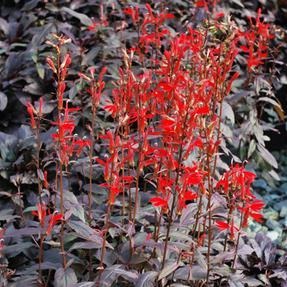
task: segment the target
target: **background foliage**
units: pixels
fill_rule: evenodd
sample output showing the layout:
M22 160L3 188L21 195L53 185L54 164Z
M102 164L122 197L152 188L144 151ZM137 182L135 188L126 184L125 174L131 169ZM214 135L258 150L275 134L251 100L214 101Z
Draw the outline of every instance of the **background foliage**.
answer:
M76 131L79 137L88 137L91 129L90 102L84 83L78 76L79 71L86 74L88 67L94 66L97 72L107 66L107 71L104 77L106 84L103 96L105 100L111 99L114 82L119 79L118 69L123 66L123 47L131 48L137 42L138 34L130 18L125 15L124 8L138 5L143 12L145 6L143 1L103 1L69 1L3 1L0 7L0 130L0 221L6 236L1 256L1 284L12 286L38 286L38 239L39 227L31 211L36 211L38 178L44 179L44 170L48 171L48 185L43 195L56 198L55 167L55 155L51 150L53 143L51 136L57 128L49 123L55 118L57 107L55 78L45 59L53 54L53 50L47 40L53 41L52 34L64 35L72 40L65 48L71 53L72 61L69 71L65 96L82 109L75 117ZM232 95L225 99L223 113L223 128L224 140L221 147L223 155L219 163L222 169L226 169L230 161L237 162L247 159L249 169L256 170L258 177L254 184L254 188L267 204L263 224L252 223L243 239L236 272L231 271L230 264L225 264L213 273L214 286L278 286L287 284L285 234L287 225L286 198L286 176L283 171L286 161L284 156L286 133L285 127L286 95L286 15L287 4L283 1L249 1L231 0L218 2L218 10L231 14L232 18L239 27L247 27L249 15L255 17L258 8L262 8L265 21L270 22L275 36L272 41L267 62L261 70L250 79L245 67L243 56L237 60L241 76L235 81ZM95 220L90 225L86 224L84 204L88 203L89 178L87 162L88 151L84 150L82 157L75 162L64 182L66 192L65 206L71 213L66 241L70 259L67 270L63 270L59 253L59 242L52 235L45 240L44 260L42 267L48 286L95 286L87 266L89 250L95 250L93 261L99 263L102 244L101 232L95 228L103 227L106 197L106 190L98 185L104 181L101 164L95 164L93 171L93 197L96 204L93 212ZM128 222L124 223L126 230L122 231L117 224L121 217L115 217L109 234L113 244L120 243L116 250L108 249L104 262L107 267L102 275L103 286L154 286L157 277L161 282L159 286L184 286L185 274L190 273L195 283L200 284L205 277L206 264L200 252L196 255L196 268L173 262L160 271L159 263L140 256L129 256L129 234L135 234L132 241L135 246L145 249L152 243L147 240L149 226L154 224L149 217L142 217L135 227L137 232L128 229ZM177 18L166 23L171 35L181 31L190 26L195 27L200 26L205 17L204 10L195 7L193 1L150 1L153 8L163 11L167 8ZM40 136L42 144L40 154L42 161L40 169L35 166L37 159L37 147L26 109L27 102L33 103L36 107L40 105L40 97L44 97L43 113L45 117ZM101 107L97 114L95 132L99 133L114 127L114 121ZM95 145L96 156L104 158L107 150L100 140ZM187 244L190 237L178 238L178 245ZM214 262L231 260L227 257L214 256ZM215 37L223 37L229 31L227 27ZM148 262L148 267L143 274L138 271ZM142 201L148 203L148 195L142 194ZM280 129L281 133L279 139L275 129ZM269 238L258 231L268 232ZM275 148L280 152L270 153ZM146 213L151 214L151 205Z

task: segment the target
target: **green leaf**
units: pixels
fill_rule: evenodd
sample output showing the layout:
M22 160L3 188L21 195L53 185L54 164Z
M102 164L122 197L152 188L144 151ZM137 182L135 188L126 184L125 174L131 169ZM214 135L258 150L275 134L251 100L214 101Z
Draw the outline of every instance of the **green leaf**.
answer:
M44 79L45 74L45 70L42 64L37 63L36 66L37 72L40 78L43 79Z
M250 158L256 149L256 143L254 139L252 139L249 145L248 151L247 158Z

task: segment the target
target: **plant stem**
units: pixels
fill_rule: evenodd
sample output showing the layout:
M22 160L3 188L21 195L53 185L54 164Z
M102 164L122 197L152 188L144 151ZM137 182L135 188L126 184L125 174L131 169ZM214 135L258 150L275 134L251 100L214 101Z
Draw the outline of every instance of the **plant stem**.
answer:
M173 221L173 215L176 203L176 192L174 188L171 208L170 211L168 215L168 223L167 230L164 247L163 259L162 264L162 268L160 269L163 269L165 265L165 262L167 253L167 249L169 238L171 228ZM182 144L182 142L179 149L178 168L179 170L180 168L180 166L182 159L183 150ZM175 187L178 183L179 177L179 171L178 169L177 173L175 183Z
M235 249L234 260L233 258L232 268L234 269L235 264L237 256L238 249L239 245L240 236L242 227L244 212L242 210L240 220L240 224L237 237L236 242Z
M43 241L45 237L41 232L40 239L40 246L39 250L38 259L39 263L38 261L39 275L39 280L40 284L43 284L43 280L42 275L41 265L43 258Z
M89 224L91 224L92 218L92 191L93 185L92 187L93 181L92 183L93 167L93 155L94 143L95 131L94 133L95 125L95 118L96 112L94 107L92 107L92 119L91 124L92 122L91 133L91 143L89 155L89 164L90 162L89 169L89 184L88 203L88 220Z
M98 280L98 283L100 283L102 273L104 269L104 263L103 263L105 255L106 247L106 242L108 230L109 228L109 224L111 212L111 205L109 201L108 203L107 213L106 215L104 228L103 233L102 250L100 260L100 264L98 268L100 272Z
M208 214L208 242L207 261L207 272L206 281L207 286L208 286L210 270L210 259L211 247L212 231L211 227L212 223L211 203L212 195L212 188L210 170L210 156L208 152L207 154L207 159L208 177L208 202L207 206Z
M65 250L64 245L64 223L65 225L64 219L65 215L64 208L64 201L63 178L63 166L61 162L60 161L59 173L60 177L59 180L60 198L60 210L63 217L62 221L61 222L60 241L62 258L63 262L63 267L65 270L67 262Z

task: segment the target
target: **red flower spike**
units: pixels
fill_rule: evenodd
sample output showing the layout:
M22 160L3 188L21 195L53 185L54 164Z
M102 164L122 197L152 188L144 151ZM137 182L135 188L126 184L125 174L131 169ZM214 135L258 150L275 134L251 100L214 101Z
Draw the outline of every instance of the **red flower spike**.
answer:
M30 117L31 124L31 128L34 129L36 128L36 123L35 119L34 114L36 114L36 110L34 108L31 103L27 103L27 111Z
M247 32L242 32L239 34L244 41L244 45L241 45L241 51L248 54L247 59L247 66L249 73L255 68L263 64L263 60L265 60L267 56L268 48L267 44L269 40L273 38L269 30L269 25L260 20L261 16L261 9L258 9L257 16L254 22L250 17L249 20L250 24L250 28Z
M168 206L168 202L165 200L159 197L153 197L155 198L151 198L150 201L154 207L156 207L167 208Z
M52 59L48 57L47 56L46 61L51 70L56 74L57 72L57 70Z
M0 228L0 252L3 250L4 246L4 237L5 229L4 228Z
M92 31L97 30L95 29L99 26L99 22L93 21L93 23L86 28L90 31Z
M115 104L112 104L104 106L104 109L110 113L113 118L115 118L117 114L118 110L118 108Z
M43 112L43 108L44 102L43 97L40 97L39 102L39 112L38 113L39 117L41 117Z
M200 8L207 8L207 5L206 0L199 0L195 2L195 7Z
M123 12L127 15L131 16L132 20L134 25L136 25L139 20L139 8L137 7L130 7L123 10Z
M233 240L234 240L235 236L235 232L240 230L234 225L234 222L233 217L230 224L226 223L228 222L220 221L216 221L215 223L217 228L219 228L219 230L224 231L224 230L228 230L230 234L230 239Z
M65 82L60 82L58 85L57 95L58 101L58 108L61 110L63 107L63 98L64 92L66 88L66 86Z
M46 205L42 203L43 204L39 203L37 205L37 211L32 211L32 214L37 217L38 217L41 227L44 227L44 224L47 212Z
M185 192L183 197L184 201L193 200L197 198L198 197L196 193L190 191L186 191L188 192Z
M48 173L45 169L44 174L44 178L43 182L44 188L48 189L49 187L48 177Z
M48 227L45 234L50 235L52 231L54 226L60 221L63 220L63 215L59 213L55 212L51 215L49 222Z
M215 221L216 227L222 231L230 229L229 228L229 224L227 222L221 221Z
M70 54L66 54L64 59L62 63L61 64L60 69L68 68L70 65L72 61L71 58Z

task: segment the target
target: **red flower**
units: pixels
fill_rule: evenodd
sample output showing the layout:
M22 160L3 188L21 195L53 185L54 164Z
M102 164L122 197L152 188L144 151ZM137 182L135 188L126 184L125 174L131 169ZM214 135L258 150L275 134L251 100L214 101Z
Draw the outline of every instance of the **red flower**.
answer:
M51 70L56 74L57 72L56 68L52 59L48 57L47 56L46 61Z
M125 8L123 11L125 14L131 16L132 20L134 24L135 25L139 20L139 8L137 7L128 7L130 8Z
M248 225L248 221L249 217L252 217L255 221L260 222L262 222L263 218L262 214L260 212L265 205L263 201L259 200L254 200L253 202L249 203L244 207L240 207L239 210L244 213L243 222L242 224L244 228L245 227Z
M37 206L37 211L32 211L32 213L33 215L38 217L41 227L44 227L45 220L47 212L47 209L45 204L43 203L38 203Z
M253 68L263 64L263 60L265 60L268 54L268 41L274 37L270 32L269 25L260 20L261 16L261 9L258 9L257 16L255 21L249 18L250 25L250 29L245 32L241 32L240 35L244 41L244 45L241 45L240 49L245 53L248 53L247 59L247 63L248 71L251 72Z
M36 114L36 112L34 108L31 103L27 103L27 111L29 114L31 122L31 128L34 129L36 128L36 123L35 119L34 114Z
M187 191L179 195L178 210L179 214L182 210L182 209L186 207L186 201L190 201L195 199L197 198L197 194L191 191Z
M99 22L93 21L93 23L86 28L90 31L92 31L96 30L96 28L101 24Z
M230 234L230 239L233 240L234 240L235 236L235 232L240 230L234 225L234 221L232 217L231 223L227 224L229 223L222 221L216 221L215 223L216 225L221 231L228 230Z
M223 231L224 230L228 230L229 228L229 224L227 222L221 221L217 221L215 222L216 226L217 227L221 230Z
M47 230L46 229L46 234L49 235L51 234L53 228L57 223L63 219L63 215L59 213L55 212L54 212L50 218Z
M44 172L44 178L43 183L45 189L46 187L46 190L49 186L48 178L48 174L46 170Z
M112 117L115 118L118 111L118 108L116 104L110 104L105 106L104 105L104 109L111 114Z
M4 237L5 229L4 228L0 228L0 253L4 247Z
M154 207L156 207L167 208L168 206L168 202L166 200L159 197L153 197L155 198L151 198L150 201Z
M199 0L195 2L195 6L199 8L202 8L207 7L207 4L205 0Z

